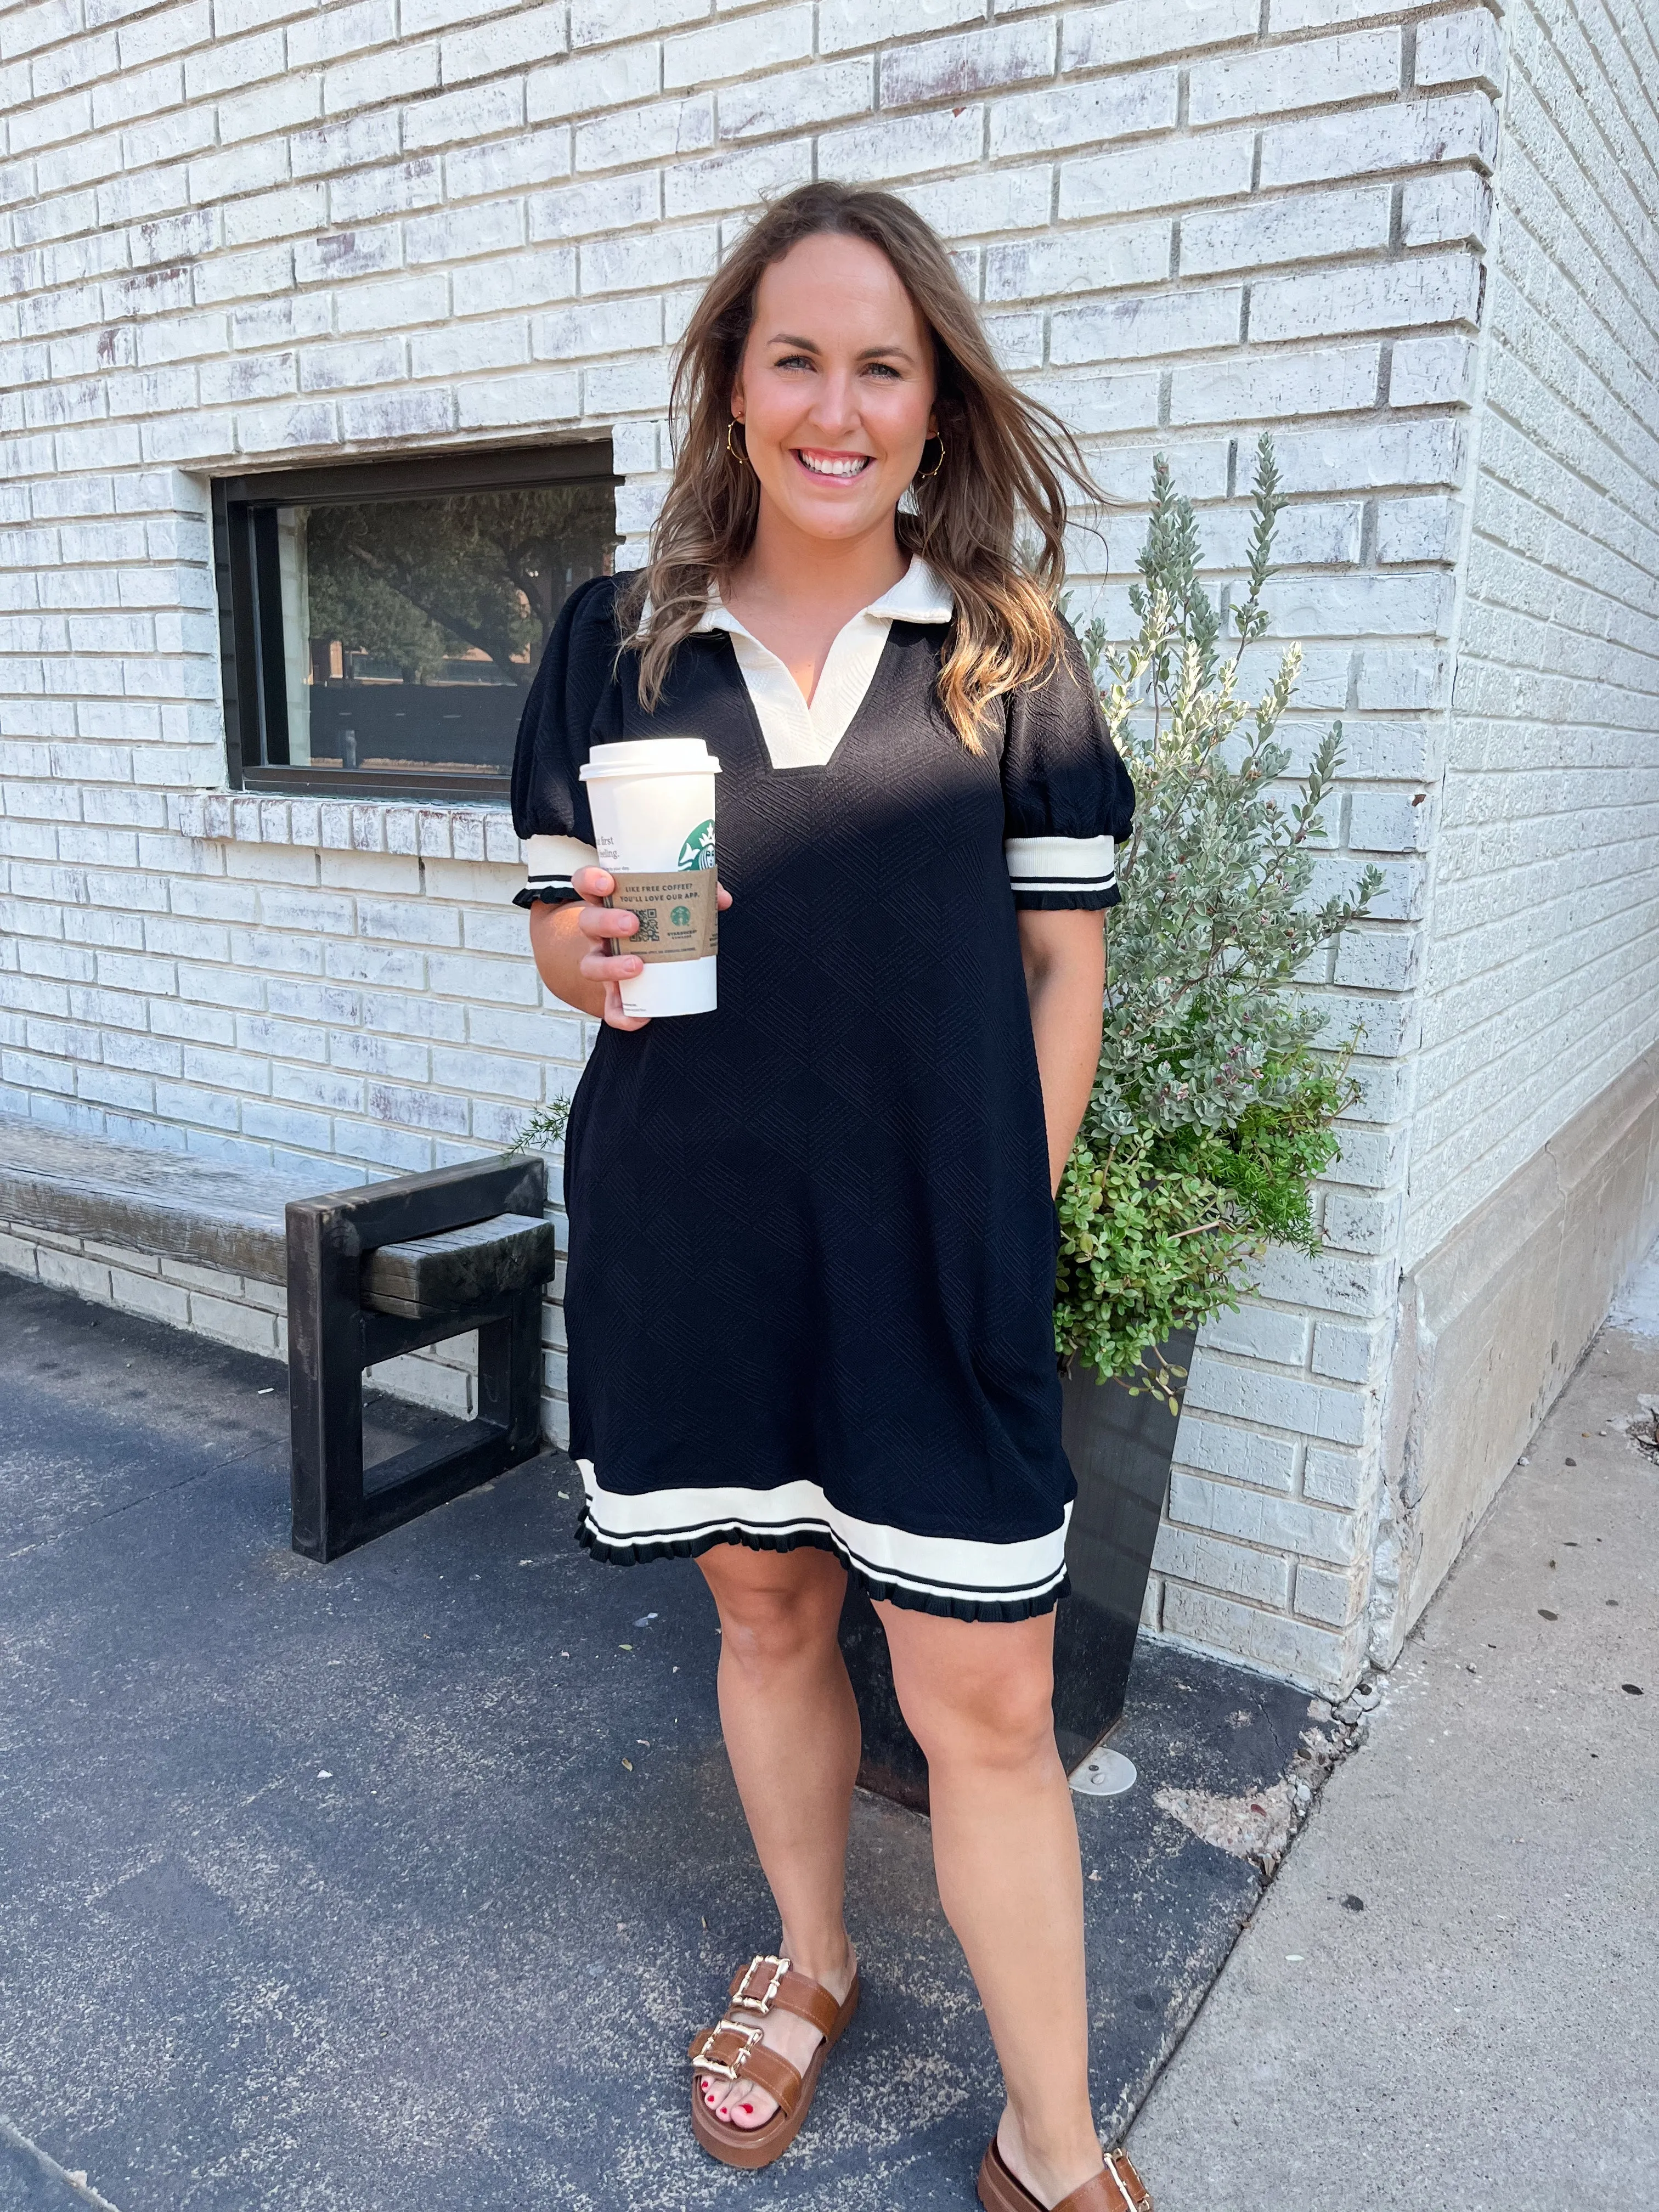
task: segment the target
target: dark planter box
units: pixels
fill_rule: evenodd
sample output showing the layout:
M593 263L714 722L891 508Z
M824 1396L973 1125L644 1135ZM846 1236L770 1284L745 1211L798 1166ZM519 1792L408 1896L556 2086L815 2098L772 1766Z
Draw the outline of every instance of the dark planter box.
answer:
M1158 1522L1168 1486L1178 1416L1147 1393L1133 1397L1118 1383L1098 1382L1092 1370L1078 1370L1063 1382L1063 1440L1079 1486L1066 1543L1070 1591L1056 1610L1054 1706L1056 1739L1068 1771L1111 1729L1121 1715ZM928 1803L926 1763L898 1709L884 1634L869 1599L850 1584L840 1625L841 1641L860 1706L864 1733L860 1786L924 1812ZM1168 1363L1184 1370L1192 1364L1193 1332L1173 1335L1162 1348Z

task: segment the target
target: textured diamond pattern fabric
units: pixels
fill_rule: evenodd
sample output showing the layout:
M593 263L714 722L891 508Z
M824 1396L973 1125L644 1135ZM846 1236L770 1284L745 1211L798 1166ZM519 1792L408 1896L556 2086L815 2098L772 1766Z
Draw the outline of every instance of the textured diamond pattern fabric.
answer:
M1063 1583L1064 1524L1073 1484L1062 1452L1051 1315L1055 1237L1041 1100L1004 838L1124 836L1133 793L1105 733L1080 653L1015 699L976 757L950 730L934 701L943 626L895 623L868 691L826 765L774 769L726 633L683 644L655 714L641 709L630 655L617 663L613 580L596 580L568 603L526 704L514 778L519 835L592 837L579 768L593 742L652 734L701 737L720 759L717 859L734 903L720 921L718 1012L602 1034L576 1093L565 1151L571 1243L566 1298L574 1455L586 1465L585 1540L617 1559L697 1552L719 1540L835 1548L880 1596L969 1617L1013 1618L1052 1604ZM1042 893L1027 902L1103 906L1115 891Z

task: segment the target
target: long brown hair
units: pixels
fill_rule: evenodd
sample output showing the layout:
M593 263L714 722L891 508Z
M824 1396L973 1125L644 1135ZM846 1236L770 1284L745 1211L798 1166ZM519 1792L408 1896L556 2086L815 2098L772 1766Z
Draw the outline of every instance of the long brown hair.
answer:
M618 611L628 645L641 651L640 695L647 709L658 703L672 654L706 613L709 587L729 577L750 550L759 509L759 483L750 467L735 461L727 442L731 402L763 273L808 236L826 233L854 236L879 249L892 265L933 342L942 463L935 473L917 477L895 520L901 550L921 556L950 587L956 605L939 683L939 706L965 745L977 752L982 717L999 696L1049 672L1058 658L1061 623L1054 605L1063 580L1067 480L1104 505L1068 428L1054 411L1021 394L996 362L976 313L935 232L899 198L883 191L827 181L801 186L772 204L741 240L708 285L684 337L673 383L672 408L685 426L670 489L651 536L647 566L625 591Z

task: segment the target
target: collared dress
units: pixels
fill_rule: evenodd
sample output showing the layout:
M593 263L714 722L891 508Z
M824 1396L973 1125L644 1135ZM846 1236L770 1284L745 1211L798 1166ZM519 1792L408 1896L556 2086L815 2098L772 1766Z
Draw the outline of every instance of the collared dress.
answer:
M1057 1232L1017 910L1106 907L1116 900L1113 843L1128 834L1134 796L1074 639L1049 675L1006 697L970 752L944 718L936 688L952 606L948 592L921 562L837 635L809 705L783 665L718 602L678 652L654 713L640 705L635 654L618 652L615 578L581 585L563 607L526 702L517 743L512 803L530 874L518 902L573 899L572 872L596 858L580 769L592 744L655 734L702 738L718 757L716 860L734 903L720 920L718 1011L600 1033L574 1099L565 1146L571 1447L585 1486L580 1539L611 1562L696 1555L720 1542L832 1550L876 1598L962 1619L1016 1620L1051 1608L1062 1589L1073 1478L1063 1452L1052 1309Z

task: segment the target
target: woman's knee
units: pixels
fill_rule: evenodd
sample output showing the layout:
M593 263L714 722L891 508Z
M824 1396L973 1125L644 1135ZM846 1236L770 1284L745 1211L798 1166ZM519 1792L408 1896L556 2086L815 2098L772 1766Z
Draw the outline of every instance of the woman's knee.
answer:
M714 1597L721 1626L723 1658L741 1667L769 1671L821 1660L836 1642L845 1575L837 1560L822 1553L757 1553L724 1545L698 1561Z
M1015 1771L1045 1763L1056 1755L1051 1693L1038 1693L1034 1686L1003 1685L971 1692L909 1684L901 1690L899 1699L906 1721L932 1767L953 1765Z
M1037 1624L966 1623L930 1620L922 1632L890 1631L896 1691L907 1723L931 1765L947 1762L1017 1768L1054 1756L1051 1635L1021 1633Z

